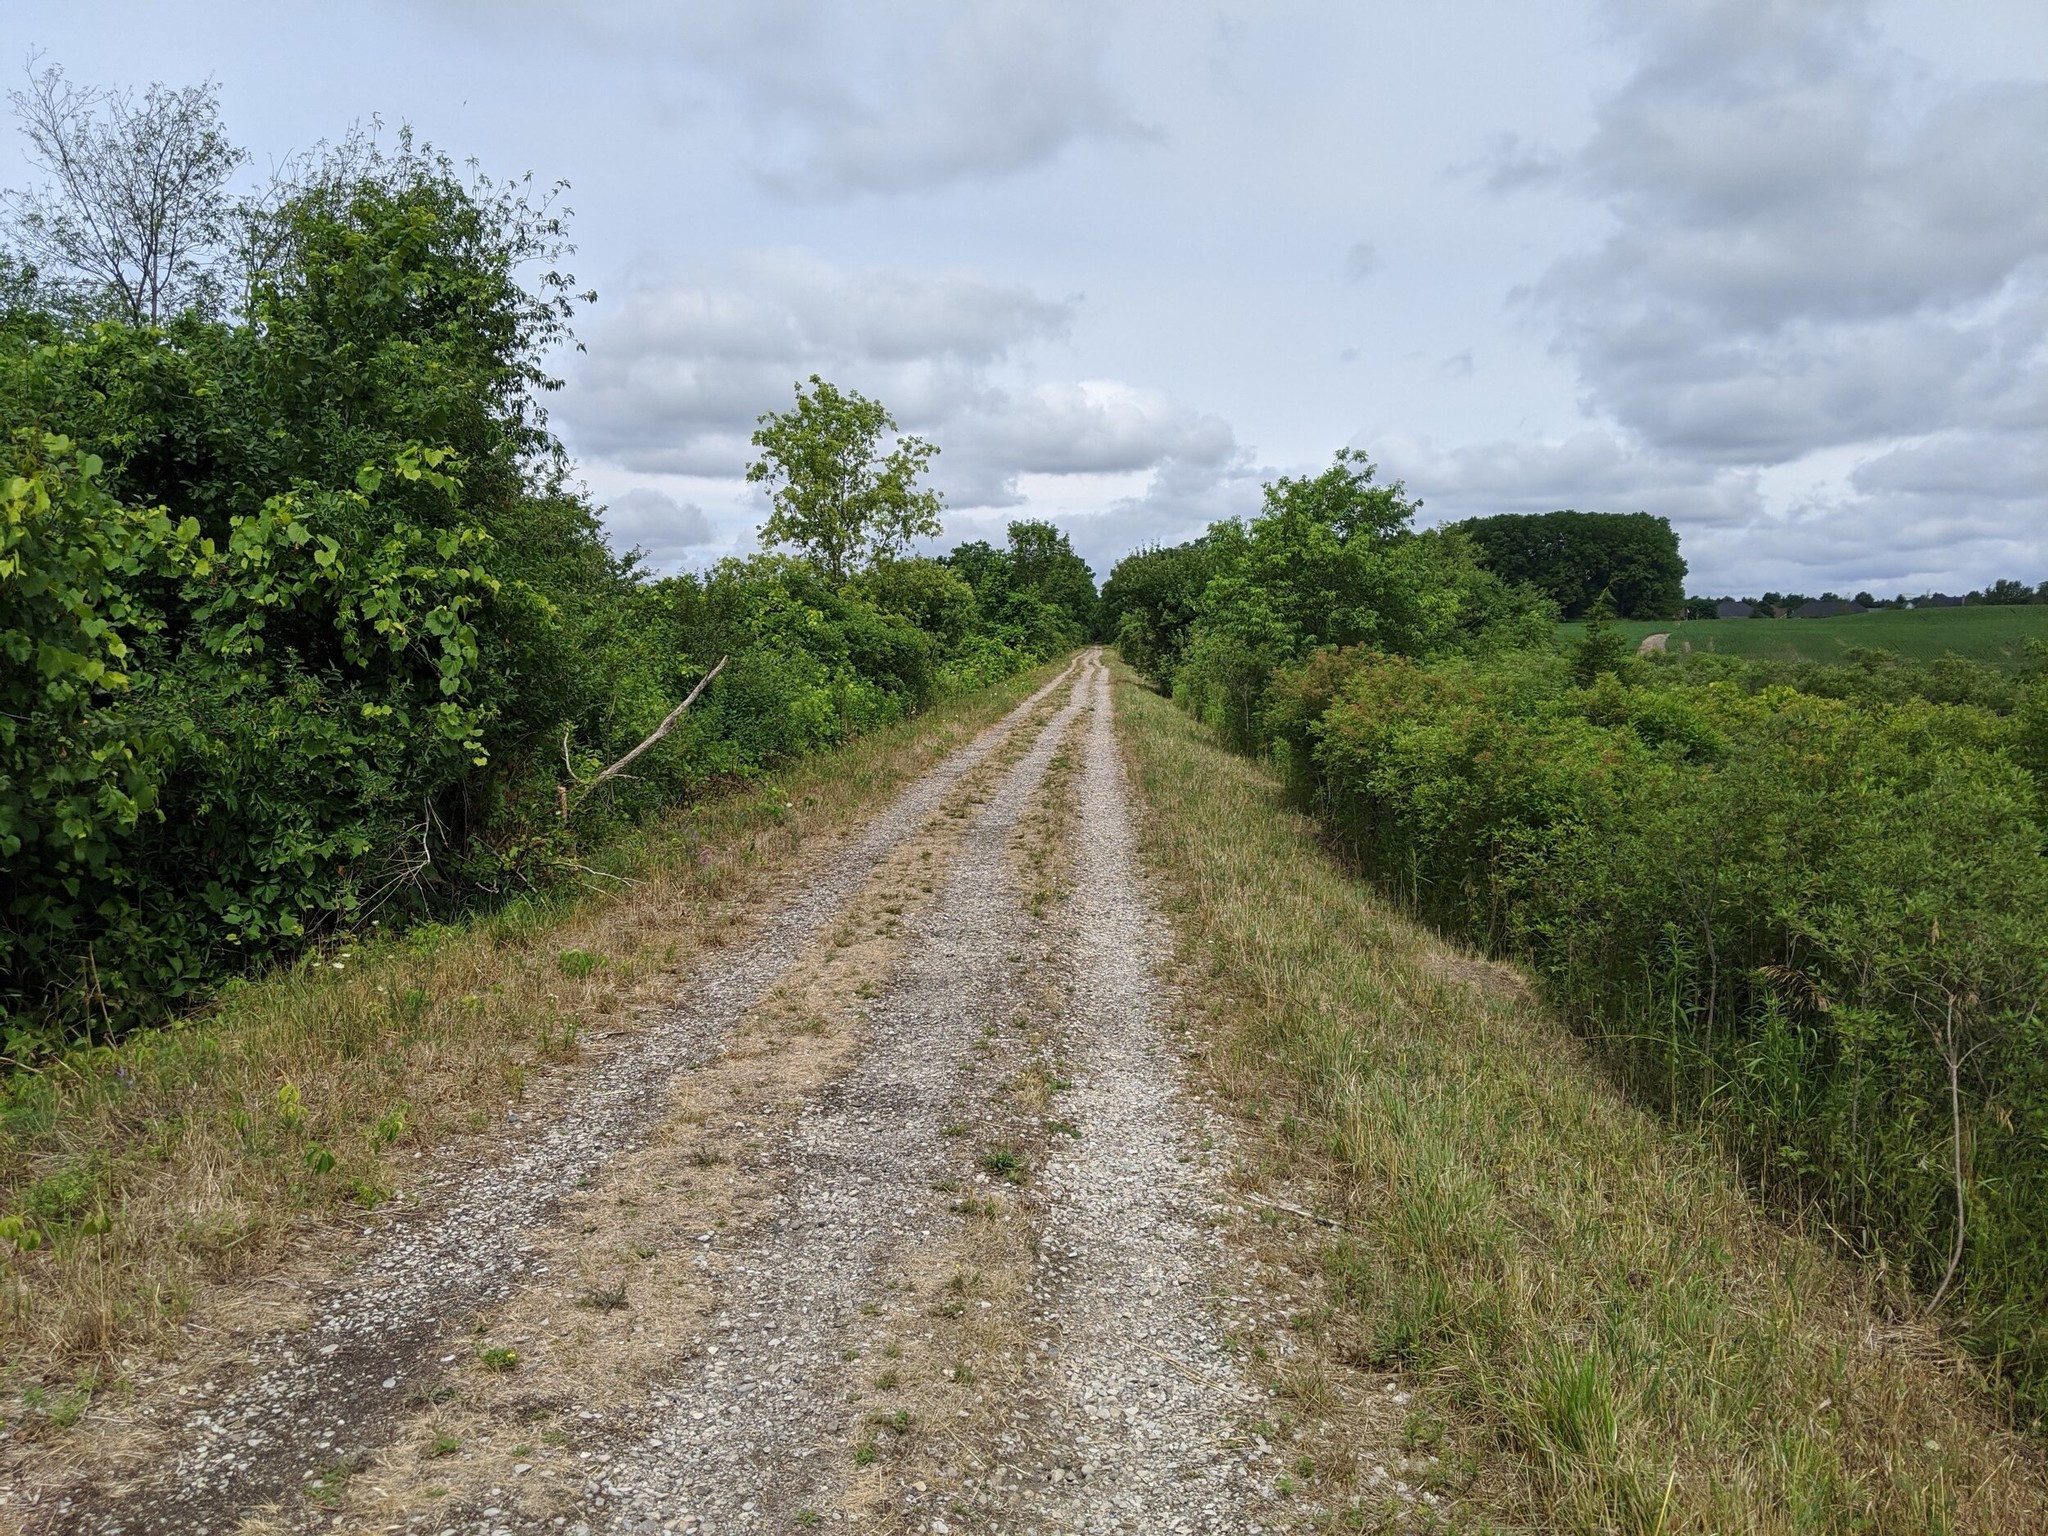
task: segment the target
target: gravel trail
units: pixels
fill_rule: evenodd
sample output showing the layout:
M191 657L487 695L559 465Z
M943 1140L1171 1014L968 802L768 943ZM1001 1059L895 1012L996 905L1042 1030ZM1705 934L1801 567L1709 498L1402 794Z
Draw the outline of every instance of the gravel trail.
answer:
M375 1247L353 1270L314 1299L311 1325L260 1337L246 1349L234 1377L206 1404L155 1427L163 1446L152 1472L133 1481L90 1480L22 1515L29 1529L110 1535L149 1532L212 1536L239 1529L245 1514L266 1510L273 1529L310 1528L327 1522L299 1499L306 1474L384 1443L394 1430L409 1390L430 1378L471 1311L503 1298L528 1279L526 1252L565 1196L646 1137L667 1101L666 1084L713 1053L722 1037L806 950L892 849L917 832L960 778L985 759L1073 672L1071 668L919 780L821 868L744 945L711 959L685 1002L579 1076L565 1110L513 1144L505 1156L462 1173L444 1190L427 1189L421 1206L384 1221Z
M1108 669L1093 652L902 795L741 945L693 981L691 999L577 1077L564 1112L383 1227L376 1250L314 1301L312 1326L260 1337L209 1404L157 1425L156 1474L143 1482L82 1484L31 1529L206 1536L319 1529L467 1536L678 1532L709 1536L806 1528L899 1533L1275 1532L1290 1528L1256 1424L1265 1393L1247 1380L1223 1339L1225 1126L1181 1090L1155 970L1168 938L1137 869L1128 787L1113 735ZM722 1234L694 1346L626 1382L593 1382L507 1405L565 1427L526 1459L450 1498L320 1509L301 1492L317 1467L355 1465L399 1439L477 1312L560 1289L539 1256L577 1221L573 1199L659 1135L677 1082L720 1083L713 1062L784 981L831 957L833 923L876 902L863 886L888 864L929 858L948 848L934 896L903 917L896 958L859 991L865 1013L838 1065L803 1088L760 1153L761 1214ZM962 781L1064 686L1066 696L988 791ZM943 805L955 819L986 793L964 827L919 850ZM1068 876L1064 902L1041 882L1051 856Z
M1171 947L1137 872L1125 775L1112 732L1107 671L1097 668L1079 785L1079 835L1066 929L1068 1048L1077 1086L1061 1103L1081 1135L1047 1173L1050 1208L1043 1236L1044 1292L1058 1325L1055 1415L1067 1432L1066 1475L1049 1486L1041 1528L1065 1532L1256 1532L1261 1490L1249 1464L1253 1444L1240 1428L1263 1397L1241 1375L1203 1298L1215 1291L1223 1260L1224 1197L1203 1154L1226 1134L1181 1097L1162 1033L1154 961Z
M948 1216L932 1185L951 1165L953 1150L941 1131L969 1090L962 1080L978 1031L1019 1007L1018 960L1027 923L1008 876L1006 844L1060 741L1085 705L1090 673L1085 669L1068 702L1041 731L1032 749L1009 771L968 832L940 897L914 930L903 972L872 1012L870 1037L859 1065L806 1108L785 1151L788 1177L782 1208L726 1277L720 1352L695 1363L702 1374L671 1386L669 1408L646 1415L641 1438L618 1454L587 1496L590 1526L605 1530L786 1528L801 1511L832 1505L860 1428L848 1406L852 1373L842 1355L862 1330L862 1307L875 1305L892 1251L928 1237Z

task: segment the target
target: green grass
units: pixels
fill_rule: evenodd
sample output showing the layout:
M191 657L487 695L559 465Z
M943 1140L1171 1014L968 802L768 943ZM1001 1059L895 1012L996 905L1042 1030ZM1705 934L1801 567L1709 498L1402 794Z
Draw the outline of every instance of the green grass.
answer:
M1140 834L1207 1017L1208 1060L1229 1103L1270 1106L1250 1134L1296 1171L1336 1185L1330 1204L1348 1215L1322 1256L1337 1316L1330 1335L1359 1366L1400 1374L1417 1397L1416 1437L1438 1420L1461 1425L1460 1444L1494 1446L1472 1513L1509 1529L1664 1536L1733 1532L1820 1536L2048 1531L2048 1473L2040 1447L2010 1430L1970 1367L1928 1325L1888 1312L1880 1285L1759 1214L1739 1179L1703 1137L1671 1132L1606 1080L1565 1027L1506 970L1469 957L1404 917L1330 857L1309 820L1284 808L1274 774L1217 746L1206 730L1118 669L1118 720L1145 802Z
M1910 660L1931 661L1951 652L2010 672L2026 664L2025 642L2031 638L2048 645L2048 605L1971 607L1901 611L1885 610L1827 619L1651 621L1623 620L1614 629L1637 642L1653 633L1667 633L1669 650L1713 651L1752 659L1830 663L1843 661L1852 649L1881 649ZM1582 623L1560 625L1560 644L1569 643L1583 636Z

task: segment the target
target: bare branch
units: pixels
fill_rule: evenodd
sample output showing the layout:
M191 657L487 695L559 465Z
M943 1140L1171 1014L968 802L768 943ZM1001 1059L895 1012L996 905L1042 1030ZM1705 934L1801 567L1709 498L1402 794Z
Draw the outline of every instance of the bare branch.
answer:
M727 664L729 657L721 657L715 666L700 679L690 692L661 722L647 738L592 779L587 787L594 787L613 777L666 736L677 721L694 703L711 681L717 677Z

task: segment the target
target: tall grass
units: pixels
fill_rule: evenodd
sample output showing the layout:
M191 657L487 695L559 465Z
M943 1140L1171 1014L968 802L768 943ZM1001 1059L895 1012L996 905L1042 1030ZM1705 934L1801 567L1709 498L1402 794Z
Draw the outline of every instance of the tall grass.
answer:
M1403 917L1332 859L1264 766L1220 749L1202 727L1119 669L1118 720L1148 805L1141 830L1148 861L1162 878L1186 957L1208 975L1207 999L1239 1097L1274 1094L1311 1125L1351 1201L1326 1263L1368 1362L1408 1371L1450 1411L1487 1432L1516 1471L1495 1515L1520 1528L1580 1532L2033 1532L2048 1528L2048 1483L2037 1448L2002 1424L1976 1373L1929 1328L1893 1318L1855 1270L1757 1213L1740 1179L1703 1136L1669 1131L1623 1096L1512 972L1462 953Z

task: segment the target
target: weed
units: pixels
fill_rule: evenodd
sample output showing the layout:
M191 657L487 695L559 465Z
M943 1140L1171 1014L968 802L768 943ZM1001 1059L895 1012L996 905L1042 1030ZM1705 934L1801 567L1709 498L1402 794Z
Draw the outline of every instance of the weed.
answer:
M880 1452L878 1445L872 1439L861 1442L855 1446L852 1457L854 1464L863 1467L871 1465L879 1460Z
M482 1351L479 1357L480 1363L485 1370L496 1373L510 1373L517 1369L520 1358L515 1350L505 1347L491 1347Z
M440 1433L435 1435L427 1453L433 1459L455 1454L461 1450L461 1441L453 1435Z
M563 977L574 980L587 979L605 962L599 955L582 949L569 949L561 952L557 958L558 969Z
M593 1287L576 1296L576 1304L591 1310L607 1314L624 1308L628 1305L625 1281L621 1280L612 1284Z
M1443 1423L1420 1411L1409 1413L1400 1437L1400 1444L1403 1450L1412 1453L1418 1451L1434 1451L1442 1442L1445 1430Z
M942 1127L942 1135L949 1137L958 1137L965 1136L968 1132L969 1127L963 1123L953 1122Z
M900 1376L898 1370L890 1369L879 1374L875 1379L875 1388L886 1391L895 1389L900 1384Z
M1022 1153L1012 1147L998 1146L985 1151L979 1159L980 1168L987 1174L1013 1184L1022 1184L1028 1175L1028 1164Z
M324 1506L331 1506L339 1502L349 1479L355 1469L352 1463L344 1461L334 1464L318 1473L305 1487L306 1497L315 1503Z

